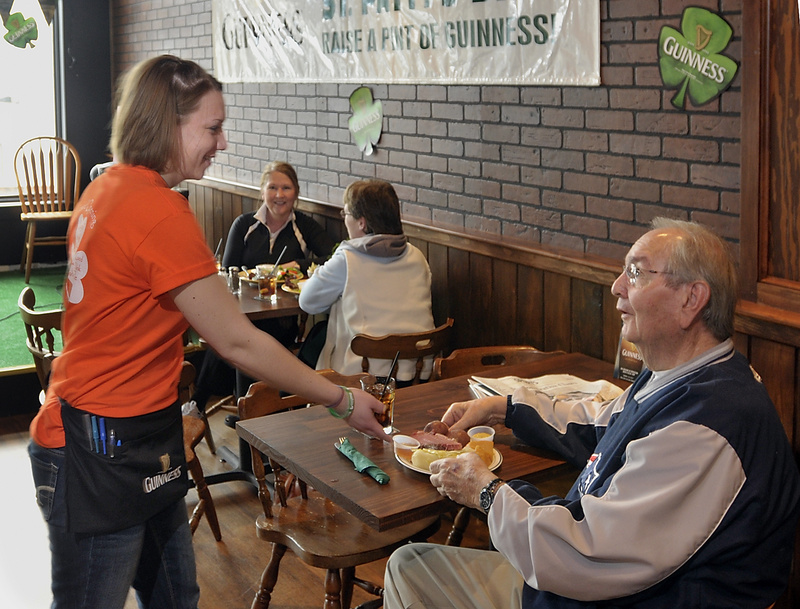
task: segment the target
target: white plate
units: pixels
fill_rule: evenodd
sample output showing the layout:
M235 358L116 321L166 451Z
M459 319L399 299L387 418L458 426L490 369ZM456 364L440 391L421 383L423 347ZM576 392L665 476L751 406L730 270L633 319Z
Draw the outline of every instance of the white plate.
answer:
M255 275L249 275L250 271L241 271L240 270L239 275L241 281L245 281L251 283L257 283L257 280Z
M425 474L430 474L430 471L416 466L409 461L403 459L395 453L396 460L404 466L414 471ZM495 470L502 464L502 455L495 447L492 462L489 467L490 472Z
M297 282L297 287L293 288L284 283L281 287L284 291L294 294L300 294L303 285L307 280L304 279Z

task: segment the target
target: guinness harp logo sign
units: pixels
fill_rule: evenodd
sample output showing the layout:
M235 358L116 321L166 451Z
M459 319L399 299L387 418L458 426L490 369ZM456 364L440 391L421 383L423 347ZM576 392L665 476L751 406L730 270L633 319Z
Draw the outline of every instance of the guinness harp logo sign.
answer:
M659 67L663 83L666 87L679 90L670 102L677 108L684 109L687 94L691 103L696 106L707 104L729 88L738 69L737 62L722 54L732 38L732 28L723 18L705 9L697 7L690 7L684 10L681 22L681 32L665 25L661 31L659 41Z

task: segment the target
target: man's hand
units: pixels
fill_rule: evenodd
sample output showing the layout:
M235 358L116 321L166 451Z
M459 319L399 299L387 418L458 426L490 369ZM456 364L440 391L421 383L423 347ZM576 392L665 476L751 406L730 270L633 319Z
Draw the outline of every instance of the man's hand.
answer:
M480 491L492 480L496 477L487 467L481 458L476 453L463 453L454 458L440 459L432 462L430 466L431 475L430 480L439 493L462 505L472 508L480 508Z
M442 421L455 431L461 429L466 430L479 425L493 425L499 423L504 423L506 410L507 398L503 396L492 396L464 402L453 403L444 414Z

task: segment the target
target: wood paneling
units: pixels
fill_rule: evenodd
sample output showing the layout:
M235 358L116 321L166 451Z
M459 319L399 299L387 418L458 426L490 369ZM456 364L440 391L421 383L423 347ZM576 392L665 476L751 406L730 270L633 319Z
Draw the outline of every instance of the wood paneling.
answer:
M742 95L742 150L748 151L741 167L741 203L740 226L742 297L772 306L800 312L800 209L797 204L800 181L800 101L797 84L800 79L800 25L797 0L749 0L742 3L743 22L750 25L743 30Z
M545 271L543 285L544 311L543 327L544 341L544 347L546 351L560 350L567 351L571 350L571 282L569 276Z

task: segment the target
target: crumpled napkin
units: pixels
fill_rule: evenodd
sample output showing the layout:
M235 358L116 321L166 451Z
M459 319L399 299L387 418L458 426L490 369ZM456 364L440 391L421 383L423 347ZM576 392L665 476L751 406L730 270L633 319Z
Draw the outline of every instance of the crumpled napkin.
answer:
M352 461L355 467L356 471L367 474L374 479L381 485L389 483L389 475L379 468L369 459L361 453L350 443L349 439L345 438L337 447L339 451Z

